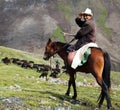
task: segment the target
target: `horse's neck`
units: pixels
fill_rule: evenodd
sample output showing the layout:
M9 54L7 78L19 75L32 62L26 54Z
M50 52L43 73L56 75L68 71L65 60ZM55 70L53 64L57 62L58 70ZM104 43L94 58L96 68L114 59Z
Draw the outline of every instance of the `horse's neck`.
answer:
M58 42L57 45L57 46L60 51L59 50L58 55L65 61L67 60L68 52L67 54L66 48L68 48L64 46L67 44Z

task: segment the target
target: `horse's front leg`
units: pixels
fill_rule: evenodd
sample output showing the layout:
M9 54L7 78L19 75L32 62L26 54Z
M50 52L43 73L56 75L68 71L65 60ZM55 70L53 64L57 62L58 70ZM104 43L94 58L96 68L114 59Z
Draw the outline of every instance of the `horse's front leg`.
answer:
M75 99L77 98L77 94L76 87L75 78L74 81L72 83L73 88L74 92L74 94L72 98Z
M68 87L67 91L65 95L68 96L69 96L70 92L70 88L72 83L71 84L70 78L68 82Z
M74 94L72 98L75 99L76 99L77 95L76 86L74 75L74 73L69 73L70 76L68 84L68 88L66 94L68 97L70 93L70 89L71 85L73 86Z
M64 95L69 96L70 92L70 90L71 84L73 86L74 94L72 97L74 99L76 99L77 96L76 85L75 81L70 82L72 81L70 79L68 83L68 88L66 94Z

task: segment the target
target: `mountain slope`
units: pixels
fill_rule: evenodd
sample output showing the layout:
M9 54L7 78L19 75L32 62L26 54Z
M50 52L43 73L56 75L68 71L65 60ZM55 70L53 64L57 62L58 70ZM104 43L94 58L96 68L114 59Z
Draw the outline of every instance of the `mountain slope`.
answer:
M64 37L66 38L64 40L64 38L60 32L63 31L72 33L76 33L78 29L77 25L76 25L74 20L78 13L84 10L88 7L92 9L94 14L94 18L96 22L97 30L97 42L99 46L108 51L111 57L112 61L112 69L118 71L120 71L120 67L119 69L120 63L120 48L119 50L120 44L119 45L120 38L120 34L119 29L120 23L119 19L120 15L119 13L120 9L120 4L119 0L112 0L108 2L108 1L104 0L100 1L101 0L86 0L88 1L82 0L38 0L1 0L0 3L0 45L9 47L21 50L38 53L43 52L43 49L49 37L51 37L54 39L65 41L65 40L68 41L73 38Z

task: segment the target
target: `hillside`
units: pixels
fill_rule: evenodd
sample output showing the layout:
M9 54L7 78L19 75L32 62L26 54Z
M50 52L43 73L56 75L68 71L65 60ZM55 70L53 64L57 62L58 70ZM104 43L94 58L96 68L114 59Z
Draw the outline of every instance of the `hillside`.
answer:
M43 53L43 50L46 43L49 37L51 37L58 40L65 41L70 41L71 38L65 37L64 39L64 36L59 32L63 31L71 33L76 33L78 29L77 25L75 24L74 20L78 13L84 10L85 10L85 8L89 7L93 10L94 16L94 20L96 21L97 31L97 42L100 47L109 52L112 62L112 70L116 71L120 71L120 48L119 50L120 45L119 40L120 42L120 34L119 30L120 22L119 18L120 16L119 12L120 10L120 1L118 0L113 0L109 1L103 0L102 1L98 0L86 0L88 1L82 0L1 0L0 3L0 45L29 52L36 53Z
M61 72L58 77L59 78L53 78L49 77L50 73L50 70L48 73L48 79L44 78L39 78L39 77L42 72L38 72L34 69L27 68L23 68L19 65L14 64L12 63L7 65L2 62L0 62L0 110L52 110L93 110L96 108L97 102L98 97L101 89L99 87L96 83L96 81L91 74L86 74L78 73L76 79L78 97L76 101L71 99L71 98L73 94L72 87L71 90L71 94L69 97L65 97L65 93L67 89L68 80L69 76L68 75ZM14 49L2 47L0 46L1 53L0 54L0 60L5 57L7 56L9 57L13 57L26 60L31 60L38 63L43 64L41 63L47 64L47 62L40 61L39 56L31 54L27 52L19 51ZM120 81L118 77L120 77L120 73L111 71L111 85L112 83L111 90L111 98L112 104L115 109L115 110L119 110L120 108L120 90L119 85L120 87ZM105 110L106 108L106 103L105 101L101 109L101 110Z

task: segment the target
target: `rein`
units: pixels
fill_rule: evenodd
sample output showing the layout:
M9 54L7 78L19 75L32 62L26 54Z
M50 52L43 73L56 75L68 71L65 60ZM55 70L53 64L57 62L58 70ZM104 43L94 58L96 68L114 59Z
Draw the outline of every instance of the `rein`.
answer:
M54 53L54 55L58 53L60 51L65 47L67 46L75 40L75 38L74 38L69 42L67 43L62 47Z

